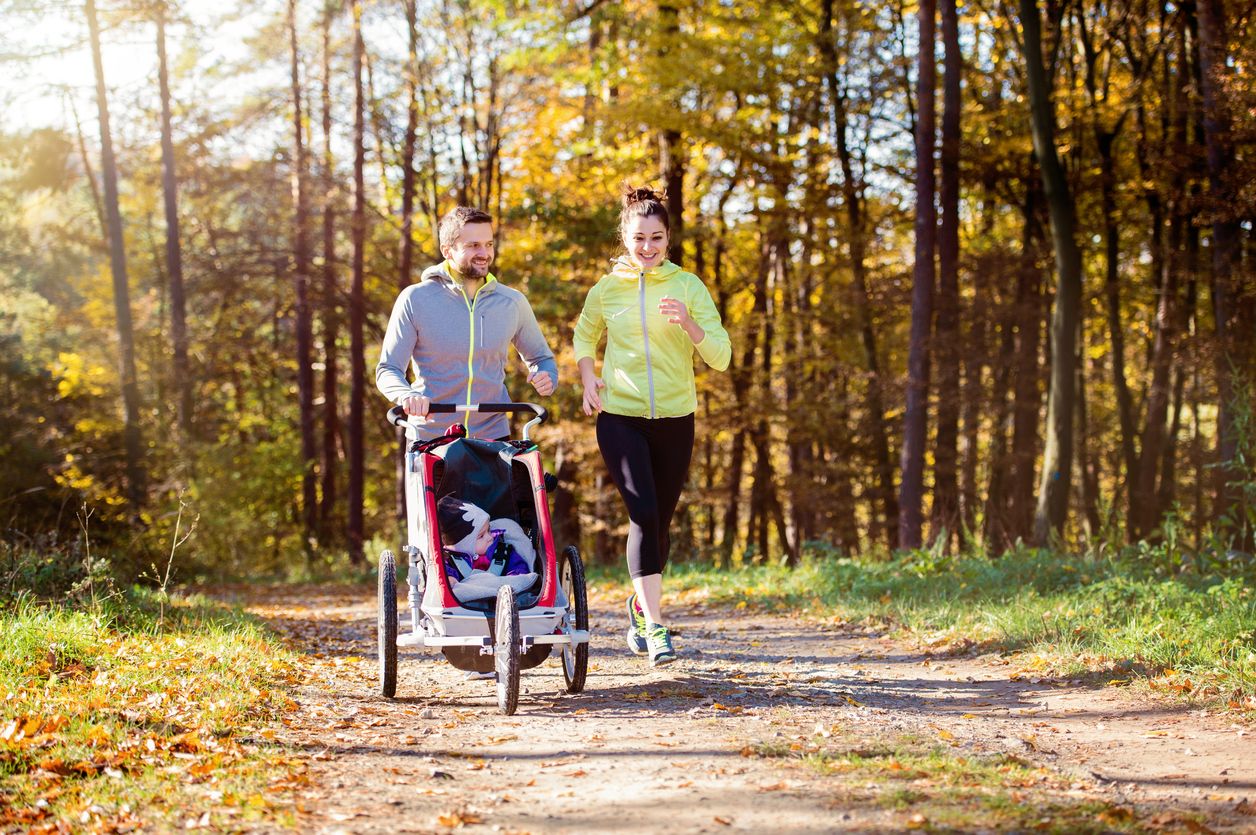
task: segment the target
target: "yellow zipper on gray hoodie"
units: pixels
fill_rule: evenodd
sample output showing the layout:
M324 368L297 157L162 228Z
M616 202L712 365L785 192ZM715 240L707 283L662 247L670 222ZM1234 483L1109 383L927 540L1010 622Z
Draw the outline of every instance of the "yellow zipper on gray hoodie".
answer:
M474 355L475 335L474 312L479 293L487 283L486 280L476 291L475 295L468 301L465 291L465 284L459 285L459 290L468 308L469 318L468 372L466 405L470 406L474 379ZM469 429L470 412L465 412L463 420L464 428Z

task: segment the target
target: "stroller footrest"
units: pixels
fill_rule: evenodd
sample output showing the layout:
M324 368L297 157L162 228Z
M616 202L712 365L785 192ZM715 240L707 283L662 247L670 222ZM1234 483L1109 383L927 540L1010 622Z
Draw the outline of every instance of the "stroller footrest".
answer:
M492 639L488 636L426 636L415 632L397 637L397 646L439 647L448 646L461 646L492 647Z
M534 636L531 639L534 644L573 644L588 643L590 639L590 632L586 630L574 630L569 633L558 633L546 635Z

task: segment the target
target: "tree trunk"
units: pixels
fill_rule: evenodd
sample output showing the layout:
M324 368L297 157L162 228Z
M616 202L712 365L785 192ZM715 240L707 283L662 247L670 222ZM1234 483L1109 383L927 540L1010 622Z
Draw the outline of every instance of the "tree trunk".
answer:
M929 343L935 276L936 212L934 202L935 180L933 159L935 142L935 0L922 0L918 14L919 39L916 153L915 262L913 273L910 338L899 501L899 548L912 549L921 546L924 457L927 438L927 417L929 378Z
M1218 0L1199 0L1196 4L1203 118L1210 199L1216 216L1210 248L1212 261L1212 293L1215 335L1217 346L1215 367L1218 383L1216 502L1213 515L1221 515L1238 502L1236 462L1237 449L1235 397L1241 386L1236 345L1236 292L1235 273L1239 263L1241 244L1238 225L1229 213L1234 200L1226 171L1233 158L1229 119L1222 100L1228 50L1228 37L1223 4Z
M1133 479L1137 466L1134 438L1135 432L1132 401L1126 377L1125 356L1125 333L1121 314L1119 260L1120 237L1116 211L1115 166L1112 150L1115 134L1103 131L1095 127L1101 170L1101 202L1104 228L1105 268L1105 292L1112 359L1112 371L1121 436L1121 454L1125 469L1125 480L1127 484ZM1120 504L1118 497L1113 504Z
M844 93L840 88L833 29L833 0L823 0L820 24L819 50L824 61L833 114L833 132L843 176L842 189L848 229L854 300L867 372L865 403L870 453L876 472L876 499L881 508L884 542L889 549L897 543L898 504L893 475L893 463L886 426L882 377L867 281L866 242L860 190L854 174ZM875 519L876 507L871 512Z
M941 11L945 75L940 170L940 193L941 220L938 243L939 282L938 286L936 350L938 369L937 431L935 445L935 473L931 517L932 539L944 538L947 551L957 539L959 520L958 474L958 430L960 399L959 278L959 210L960 188L959 163L961 136L961 85L962 59L960 49L956 0L942 0Z
M364 170L365 96L362 74L365 49L361 26L361 1L352 0L353 25L354 129L354 199L352 219L353 270L350 297L350 355L349 359L351 386L348 431L349 471L348 494L348 541L350 560L356 564L363 564L364 520L364 416L365 401L364 332L364 268L366 227Z
M1078 444L1082 493L1081 497L1087 537L1092 539L1100 535L1102 524L1098 508L1099 498L1098 477L1089 445L1090 433L1085 370L1085 321L1079 321L1077 342L1078 352L1076 367Z
M1164 261L1165 274L1162 279L1156 314L1151 363L1152 375L1147 397L1146 415L1135 478L1130 489L1129 536L1134 541L1149 535L1157 524L1156 485L1158 464L1162 458L1166 424L1172 389L1171 366L1176 330L1180 252L1185 218L1174 211L1173 228L1170 233L1170 253Z
M747 396L756 374L754 366L757 338L768 318L768 272L766 262L762 254L756 276L750 324L739 361L730 366L735 413L740 421L748 413ZM737 427L734 435L727 481L723 536L720 548L726 560L730 559L733 546L738 539L742 473L747 442L747 431L743 424ZM750 512L750 527L747 537L748 545L756 540L754 528L757 517L755 511L758 504L757 497L752 488Z
M307 159L302 108L302 94L299 70L299 45L297 33L296 0L288 0L288 16L294 152L291 187L294 203L293 254L294 266L297 384L302 466L302 524L307 550L316 537L317 517L315 423L313 403L312 330L309 297L310 254L308 228L309 216L306 183Z
M408 39L406 81L408 106L402 157L402 185L398 289L403 290L411 284L414 245L413 234L413 219L416 182L414 163L417 141L418 103L418 37L416 0L405 0L405 11ZM404 526L407 514L405 492L405 465L407 446L405 430L398 428L397 437L395 506L397 523Z
M339 498L337 472L339 468L338 443L339 434L337 348L339 324L339 294L335 245L335 213L336 191L332 140L330 48L330 38L333 4L329 2L325 7L322 22L322 62L321 113L323 142L322 179L322 298L323 336L322 353L324 365L320 526L325 536L331 532L333 513Z
M724 564L729 566L732 553L738 538L740 523L741 491L742 486L746 441L746 432L741 430L734 433L725 485L725 502L722 520L722 534L719 549Z
M679 130L668 128L659 132L659 173L665 187L667 206L670 224L668 259L678 265L683 265L683 239L684 235L683 208L685 164L683 154L683 140ZM679 18L677 6L670 0L660 0L658 7L661 29L659 52L660 63L666 62L672 47L679 38ZM672 105L678 109L680 102L675 100Z
M1007 511L1005 516L1009 543L1018 539L1027 539L1032 535L1034 512L1034 478L1040 433L1039 426L1042 402L1041 363L1045 298L1040 263L1041 248L1044 243L1040 221L1037 183L1028 182L1027 189L1033 199L1033 206L1027 217L1028 226L1021 267L1023 284L1018 282L1019 302L1016 314L1017 343L1016 347L1011 455L1008 459L1010 482L1007 486Z
M1044 546L1053 534L1062 534L1067 517L1073 453L1073 419L1075 408L1076 337L1082 282L1081 256L1074 237L1075 211L1068 183L1055 146L1055 121L1052 96L1043 61L1040 18L1036 0L1020 0L1024 53L1030 103L1033 145L1038 159L1048 208L1057 270L1057 287L1051 323L1051 368L1048 394L1046 438L1034 529L1034 540Z
M113 149L106 89L101 53L99 28L95 0L85 0L94 67L101 142L101 162L104 190L104 205L108 228L110 260L120 354L120 371L124 416L124 429L126 493L133 514L137 514L143 504L147 490L140 425L140 403L123 233L119 201L117 167Z
M190 437L193 408L192 381L188 360L188 339L186 323L186 304L183 278L178 211L178 183L172 135L171 100L169 88L165 29L166 3L161 1L156 8L158 72L161 101L162 180L166 226L166 268L169 287L174 381L178 392L177 413L178 425L185 441Z
M980 434L981 420L986 403L983 378L985 368L988 363L988 324L985 307L988 302L984 285L985 279L974 270L970 321L963 361L962 420L964 439L960 487L961 505L960 526L971 535L976 529L979 508L978 465L980 454Z
M994 372L991 398L995 406L989 456L989 479L985 506L984 537L989 547L1005 549L1026 532L1016 521L1017 497L1026 490L1025 480L1032 484L1033 453L1040 402L1037 379L1038 375L1040 279L1036 256L1039 236L1037 188L1032 180L1026 180L1023 209L1022 252L1017 272L1015 294L1006 304L1000 325L1000 350ZM1019 472L1026 447L1030 469L1028 476ZM1012 423L1012 447L1009 453L1009 415Z
M1181 430L1187 372L1187 368L1193 369L1193 373L1198 374L1198 363L1196 353L1178 342L1178 355L1181 361L1176 364L1172 414L1165 442L1157 491L1157 518L1161 517L1172 508L1177 498L1177 457L1179 437ZM1196 317L1198 301L1198 286L1200 237L1198 227L1191 225L1187 230L1186 259L1183 272L1189 278L1183 310L1177 319L1183 340L1190 339L1196 332ZM1199 476L1197 472L1195 480L1198 486Z

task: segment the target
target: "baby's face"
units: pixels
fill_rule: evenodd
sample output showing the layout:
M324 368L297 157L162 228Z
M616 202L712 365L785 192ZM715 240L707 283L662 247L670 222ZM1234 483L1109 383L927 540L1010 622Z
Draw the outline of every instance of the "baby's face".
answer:
M485 520L477 533L475 544L475 554L485 554L491 545L493 540L493 536L489 526L488 520Z

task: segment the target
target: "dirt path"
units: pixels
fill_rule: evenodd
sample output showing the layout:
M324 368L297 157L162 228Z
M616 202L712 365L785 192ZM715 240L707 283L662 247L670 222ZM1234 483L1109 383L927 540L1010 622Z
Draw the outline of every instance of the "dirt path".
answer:
M1256 744L1247 728L1180 702L1158 704L1115 687L1099 689L1039 678L998 656L940 658L862 627L732 611L696 603L674 607L681 662L656 671L626 650L618 600L593 594L591 666L585 693L567 696L556 658L523 675L519 711L513 718L498 714L492 681L468 680L434 652L401 649L396 701L377 695L373 588L277 591L246 603L314 658L282 740L303 750L311 765L310 784L298 796L305 831L325 832L691 832L801 832L1001 829L1025 818L1027 804L1043 810L1037 828L1065 831L1256 831ZM967 774L976 762L998 763L994 785L978 785ZM926 768L906 758L912 748L934 748Z

